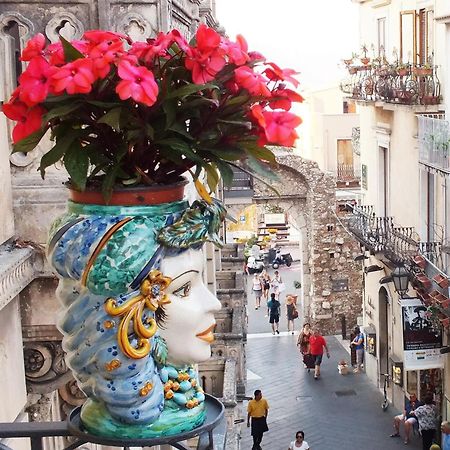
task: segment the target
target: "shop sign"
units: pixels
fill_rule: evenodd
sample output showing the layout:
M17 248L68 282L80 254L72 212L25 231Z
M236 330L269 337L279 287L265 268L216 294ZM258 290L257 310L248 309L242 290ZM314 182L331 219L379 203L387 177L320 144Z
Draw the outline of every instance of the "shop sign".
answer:
M339 279L331 280L332 290L334 292L339 292L348 291L348 279L346 278L344 279Z
M444 361L440 352L442 345L442 335L440 330L435 330L426 316L427 309L418 298L410 298L401 300L403 331L404 368L408 370L417 370L444 367Z

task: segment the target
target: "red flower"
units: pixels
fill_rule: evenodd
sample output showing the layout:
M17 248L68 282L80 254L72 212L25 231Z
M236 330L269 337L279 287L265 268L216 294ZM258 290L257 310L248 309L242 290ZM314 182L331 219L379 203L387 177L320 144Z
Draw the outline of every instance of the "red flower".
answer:
M68 94L80 94L89 93L92 89L92 85L96 78L94 72L93 60L87 59L82 59L80 58L59 68L56 73L52 75L52 85L55 93L60 93L65 90Z
M217 74L226 65L225 53L224 49L220 48L221 38L219 34L214 30L202 24L197 31L196 37L197 43L197 47L188 49L185 64L186 68L192 72L192 78L195 84L204 84L214 79Z
M213 29L203 24L201 24L198 29L196 35L197 48L200 52L205 53L212 52L218 48L221 42L221 36Z
M267 86L267 81L262 75L255 72L250 68L246 66L241 66L235 70L235 79L237 84L248 91L251 95L259 96L270 97L271 93Z
M119 82L116 88L116 92L123 101L130 97L137 102L151 107L156 101L158 93L158 86L155 80L152 72L145 67L133 66L127 59L120 62L118 69L118 75L123 80Z
M289 89L279 88L272 92L272 98L269 103L269 106L273 109L283 109L287 111L291 108L293 102L303 102L303 97L299 94Z
M264 111L262 112L265 122L264 130L265 128L265 135L269 143L276 144L283 146L292 147L298 137L295 128L301 124L302 120L297 116L288 112L280 112Z
M91 30L84 33L82 38L96 45L104 42L108 43L120 41L123 39L131 43L129 37L124 34L115 32L98 30Z
M16 143L40 129L42 125L42 118L46 111L45 109L40 106L36 106L30 109L22 102L18 101L3 104L2 109L3 113L9 118L17 122L16 126L14 127L12 135L14 144Z
M49 45L46 50L45 54L48 58L50 65L60 66L65 64L65 57L63 48L61 42L56 42ZM76 41L71 41L72 46L76 48L80 53L87 54L89 46L87 42L78 40Z
M49 64L43 57L35 57L30 62L25 72L20 75L19 80L21 88L20 93L20 100L27 104L29 106L33 106L45 100L49 92L50 86L50 79L57 69Z
M248 53L249 59L251 61L265 61L266 59L262 54L256 51L253 51Z
M292 69L282 69L274 63L267 63L272 68L267 68L264 72L270 80L275 81L288 81L296 87L300 84L292 75L299 74Z
M43 55L43 51L46 43L46 39L44 35L40 33L36 35L28 41L26 46L21 55L21 61L29 61L34 57Z
M248 45L244 38L239 34L236 39L237 41L236 43L229 41L223 41L222 45L226 52L229 58L229 61L239 66L244 64L250 59L247 53L248 49Z

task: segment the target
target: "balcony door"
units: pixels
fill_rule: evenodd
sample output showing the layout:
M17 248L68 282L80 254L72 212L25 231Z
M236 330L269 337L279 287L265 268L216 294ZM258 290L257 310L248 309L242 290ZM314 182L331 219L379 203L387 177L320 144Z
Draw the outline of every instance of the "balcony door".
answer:
M388 148L379 145L378 150L378 215L383 216L388 216L389 206L389 153Z
M337 139L337 179L341 181L354 180L354 171L353 148L351 139Z

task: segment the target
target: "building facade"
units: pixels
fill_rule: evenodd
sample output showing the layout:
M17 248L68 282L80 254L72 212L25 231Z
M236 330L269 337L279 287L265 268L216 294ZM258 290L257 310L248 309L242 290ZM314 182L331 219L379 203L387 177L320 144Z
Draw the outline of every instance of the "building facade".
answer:
M410 0L406 1L355 0L360 10L360 42L354 45L359 57L346 62L349 75L342 83L342 89L357 106L360 119L361 198L358 206L349 206L353 213L349 228L361 245L360 259L364 272L363 324L366 336L366 371L372 381L382 387L386 373L390 378L388 396L397 408L402 409L405 395L417 393L420 398L430 391L446 419L450 389L447 358L438 351L446 343L448 323L448 244L450 225L448 213L450 206L448 151L448 116L450 29L450 8L445 1Z

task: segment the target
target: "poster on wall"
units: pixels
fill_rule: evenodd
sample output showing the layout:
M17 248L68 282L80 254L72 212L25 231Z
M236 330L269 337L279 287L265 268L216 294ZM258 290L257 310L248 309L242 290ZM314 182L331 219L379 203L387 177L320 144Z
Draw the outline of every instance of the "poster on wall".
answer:
M403 327L404 368L407 370L417 370L444 367L444 361L440 352L442 345L442 335L440 330L436 331L426 316L427 309L419 299L415 298L401 300Z

